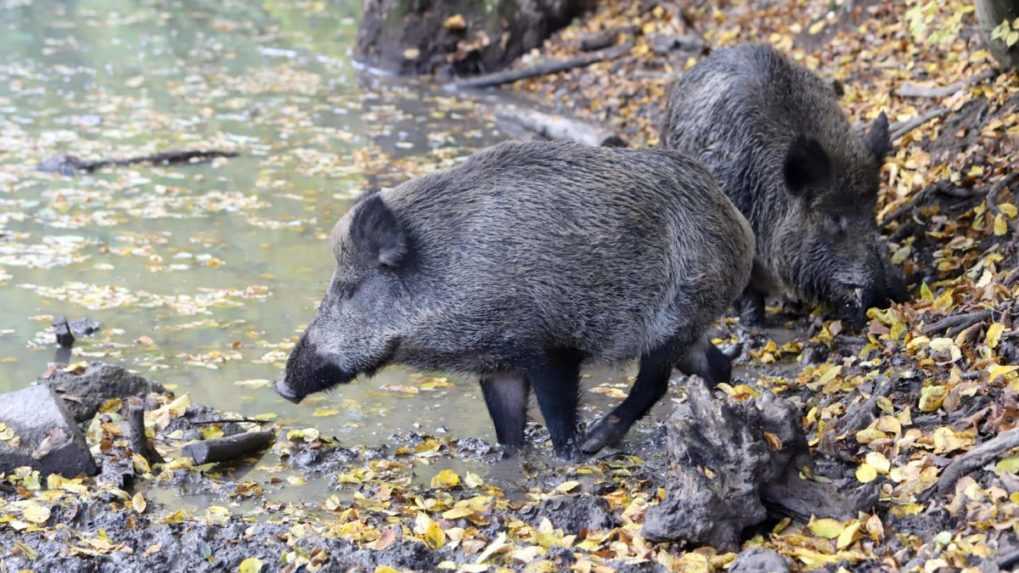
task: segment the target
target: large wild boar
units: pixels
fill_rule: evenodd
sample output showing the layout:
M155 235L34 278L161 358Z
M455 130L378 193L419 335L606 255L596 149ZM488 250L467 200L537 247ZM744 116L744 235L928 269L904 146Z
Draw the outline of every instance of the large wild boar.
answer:
M395 363L426 369L478 374L499 442L512 450L523 443L527 399L532 387L557 454L569 457L575 449L579 368L585 360L621 361L640 358L638 378L630 396L590 433L581 448L590 453L619 438L664 395L673 366L716 383L729 377L729 360L705 338L705 331L737 297L749 279L753 256L753 235L746 221L720 190L715 179L699 163L675 152L662 150L624 150L549 143L502 144L472 156L454 168L363 196L335 226L331 240L336 269L319 310L289 357L284 378L277 383L277 393L293 401Z
M662 146L699 157L718 178L725 192L751 223L757 239L753 276L740 304L745 320L759 323L764 317L764 295L786 294L814 303L827 303L852 324L862 324L867 308L905 299L906 291L901 272L890 263L874 219L881 163L891 148L887 120L882 112L865 133L854 132L838 103L835 87L766 45L746 45L717 50L680 78L671 91L661 137Z

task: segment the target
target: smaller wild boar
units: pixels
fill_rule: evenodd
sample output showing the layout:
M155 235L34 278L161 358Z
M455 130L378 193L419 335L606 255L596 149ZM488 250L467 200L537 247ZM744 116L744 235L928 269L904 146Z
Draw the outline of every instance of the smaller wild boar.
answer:
M621 361L640 358L639 374L631 395L589 434L581 448L590 453L619 438L664 395L673 366L716 383L729 378L729 360L705 338L706 329L745 288L753 264L753 235L748 225L701 164L673 151L609 149L557 143L511 143L484 150L455 167L361 197L333 229L331 244L337 267L318 312L291 353L276 392L293 401L395 363L426 369L478 374L499 442L512 450L523 444L527 398L532 387L556 452L569 457L575 450L579 369L585 360Z
M876 225L875 212L881 163L891 148L887 118L882 112L865 134L855 133L837 102L837 88L765 45L744 45L715 51L679 79L671 91L661 137L663 147L687 153L702 160L718 178L724 191L751 223L757 239L754 271L747 290L740 302L745 320L758 323L764 318L764 295L787 294L814 303L827 303L852 324L862 324L867 308L906 299L905 279L890 262Z

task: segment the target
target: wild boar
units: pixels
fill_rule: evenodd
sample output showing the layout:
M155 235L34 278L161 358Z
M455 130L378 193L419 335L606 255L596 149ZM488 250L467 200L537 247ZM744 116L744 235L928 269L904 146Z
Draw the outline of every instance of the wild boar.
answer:
M336 225L330 242L337 266L318 312L291 353L276 392L293 401L395 363L426 369L478 374L499 442L513 450L523 444L528 394L533 389L556 453L567 458L575 453L579 368L587 360L618 361L640 358L639 375L630 396L589 434L582 448L590 453L619 438L664 395L673 366L715 382L729 377L729 360L705 339L705 331L737 297L749 280L754 244L750 226L721 191L714 177L696 161L673 151L608 149L561 143L505 143L476 154L455 167L361 197Z
M903 275L890 261L874 220L880 167L891 146L887 119L882 112L864 134L854 132L838 103L837 88L765 45L744 45L715 51L684 75L672 87L661 135L661 145L700 158L718 178L724 191L750 222L757 240L754 271L748 288L740 302L745 320L759 323L764 317L764 295L788 294L812 303L827 303L852 324L862 324L867 309L907 298Z

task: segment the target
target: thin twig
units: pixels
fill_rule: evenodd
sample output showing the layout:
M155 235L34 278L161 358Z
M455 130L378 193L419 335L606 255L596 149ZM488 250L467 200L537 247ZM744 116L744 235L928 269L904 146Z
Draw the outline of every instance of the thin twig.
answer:
M130 434L131 448L134 453L142 456L151 464L161 464L166 462L151 443L146 435L144 423L144 405L140 403L131 403L128 407L128 423L130 430Z
M923 334L928 335L939 333L949 329L955 329L960 327L963 329L991 317L991 310L981 310L972 312L954 315L942 319L923 328Z
M933 120L948 114L950 110L944 107L938 107L905 121L893 123L890 127L890 136L892 140L896 140L902 137L911 131Z

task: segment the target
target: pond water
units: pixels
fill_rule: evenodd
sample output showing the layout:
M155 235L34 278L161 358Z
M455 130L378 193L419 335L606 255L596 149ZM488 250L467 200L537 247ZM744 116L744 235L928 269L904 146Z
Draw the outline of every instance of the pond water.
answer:
M388 186L440 167L504 138L485 109L426 84L388 79L358 70L351 58L361 1L175 2L112 0L45 2L0 1L0 212L0 392L27 386L54 360L53 317L92 318L102 322L101 332L77 342L71 362L98 360L121 364L203 403L248 416L274 414L286 425L315 426L348 442L373 445L395 432L416 430L495 439L475 381L392 369L294 407L275 396L268 384L281 373L288 350L313 312L332 269L325 236L355 195L368 186ZM70 177L35 170L41 160L62 153L86 159L117 158L188 147L238 150L241 157L188 167L130 166ZM619 370L594 370L592 384L617 397L627 378Z

